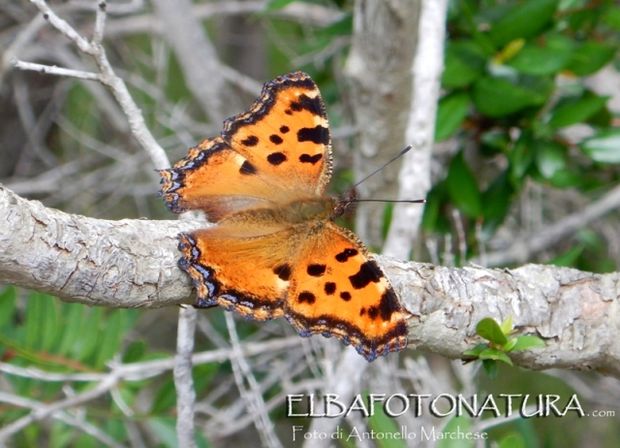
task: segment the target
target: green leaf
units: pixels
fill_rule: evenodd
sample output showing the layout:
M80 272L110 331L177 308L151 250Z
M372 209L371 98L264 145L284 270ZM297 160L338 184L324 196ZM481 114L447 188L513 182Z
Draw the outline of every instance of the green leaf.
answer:
M498 153L503 153L507 152L510 144L510 138L508 134L505 130L491 129L482 134L480 142L481 144L480 149L484 155L494 155Z
M550 179L560 170L565 168L566 164L566 149L560 144L555 142L542 140L536 140L534 148L535 154L535 160L538 170L545 179Z
M164 447L177 447L177 439L175 423L175 419L172 417L154 417L146 420L147 426L154 437L154 445Z
M442 434L458 435L459 432L464 433L468 433L471 431L472 423L472 418L458 415L449 420L445 426L441 430ZM456 437L446 437L438 440L436 444L436 448L474 448L476 445L476 440Z
M492 379L496 378L498 373L498 365L497 361L485 359L487 360L482 360L482 365L487 375Z
M444 70L442 76L442 83L445 88L458 88L467 86L483 74L487 61L487 57L477 44L474 41L468 40L448 42L445 54Z
M581 76L589 75L597 71L609 62L614 56L618 48L617 46L594 41L587 41L573 51L572 57L566 68L571 71L576 75Z
M155 394L150 412L154 415L163 414L161 413L167 412L175 406L176 402L176 395L174 383L170 380L166 380L159 388Z
M485 343L480 343L478 344L472 348L468 349L463 352L463 356L470 357L478 358L481 352L489 346Z
M534 158L533 148L534 144L532 136L526 133L521 136L512 149L508 156L510 164L510 180L516 188L520 187L524 180L525 175L529 170Z
M503 362L509 365L513 365L512 361L509 357L504 351L497 349L489 347L481 352L478 359L485 360L490 360Z
M515 39L520 38L527 38L535 36L541 32L550 22L556 10L559 0L530 0L516 4L499 20L493 24L490 33L491 40L499 47L503 46Z
M64 328L59 324L61 320L60 309L61 305L58 300L54 297L46 294L42 294L40 299L45 301L45 312L46 314L44 326L41 330L41 335L42 339L40 346L41 350L48 352L53 352L58 346L60 342Z
M508 342L501 347L502 351L506 352L510 352L513 349L517 342L517 338L512 338L508 340Z
M491 183L487 189L482 193L483 213L485 224L494 225L500 224L504 219L511 207L513 199L514 189L509 180L508 172L504 171L497 176Z
M0 290L0 328L8 324L13 320L15 310L16 296L16 289L11 286L7 286Z
M516 337L516 344L512 347L512 351L520 351L529 349L534 348L541 348L545 346L545 342L540 338L534 335L524 335Z
M395 421L392 417L388 417L383 410L383 407L377 406L373 415L368 419L368 423L371 429L377 433L382 433L386 434L388 433L395 434L399 432L399 427L396 426ZM404 440L395 438L385 437L386 438L379 439L375 442L377 447L382 448L406 448L407 445Z
M511 432L505 436L499 441L498 448L526 448L526 443L524 438L520 434L515 432Z
M44 338L44 330L46 326L46 317L48 309L48 301L46 300L47 296L42 293L34 292L29 295L29 299L26 305L24 328L24 338L22 342L27 349L37 350L41 348Z
M122 359L122 363L129 363L136 362L142 359L145 354L147 350L147 346L145 342L141 340L137 340L130 343L128 347L124 351Z
M463 121L467 115L469 107L469 94L462 92L455 92L442 98L439 103L438 107L435 134L435 140L438 141L444 140L452 136L460 128Z
M428 232L436 232L440 231L441 223L441 206L445 203L447 194L445 186L445 182L438 182L427 195L427 201L425 205L422 220L422 228Z
M477 80L474 85L472 95L473 102L481 113L490 117L501 117L509 115L531 106L538 106L543 104L546 100L550 91L550 86L518 84L512 82L504 78L486 76Z
M558 255L545 263L550 264L557 266L568 267L574 267L576 262L584 251L585 247L582 243L571 248L563 253Z
M480 216L482 211L481 198L476 179L464 160L463 153L459 152L453 159L450 165L446 182L447 188L450 196L455 205L467 215L474 218Z
M600 132L596 135L583 141L580 146L584 153L590 157L594 161L602 163L620 163L620 129L608 129Z
M620 31L620 7L614 6L609 7L602 17L602 22L608 26L612 29L616 31Z
M516 69L521 74L542 76L555 74L567 65L572 55L573 47L572 41L564 36L560 35L551 35L541 41L528 42L514 58L506 64Z
M480 336L489 341L500 346L506 344L507 340L506 335L502 331L501 327L494 319L490 318L484 318L480 320L476 326L476 333Z
M103 310L102 308L90 308L84 311L79 331L80 337L73 343L74 356L79 360L91 363L96 356L99 342L99 330L102 326Z
M273 11L281 9L285 7L289 4L297 0L270 0L265 7L266 12L267 11Z
M504 335L508 335L512 332L513 328L512 316L510 315L501 323L500 328Z
M104 366L106 362L116 353L120 350L120 344L127 328L128 315L126 310L115 310L109 313L108 313L105 319L105 325L100 333L99 345L97 351L97 355L93 365L97 368L100 368Z
M582 122L584 122L597 113L604 107L609 97L599 96L590 92L587 92L579 98L570 98L559 102L551 112L551 117L549 121L549 125L557 129L563 127Z
M59 354L62 354L71 356L76 354L75 347L79 345L83 335L81 332L82 323L84 318L84 310L87 310L84 306L77 304L66 304L63 313L63 334L57 350Z

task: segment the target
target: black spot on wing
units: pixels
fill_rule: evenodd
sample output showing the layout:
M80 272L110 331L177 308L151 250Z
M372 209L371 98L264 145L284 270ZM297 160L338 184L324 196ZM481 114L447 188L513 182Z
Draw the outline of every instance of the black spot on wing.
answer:
M319 125L318 125L313 128L302 128L298 130L297 135L298 141L301 142L310 141L316 144L320 144L329 145L329 128Z
M281 164L282 163L287 160L287 159L286 155L280 152L276 152L269 154L267 157L268 162L271 164L276 166Z
M387 288L382 295L381 300L379 304L379 310L381 317L384 321L388 321L391 319L392 313L397 312L401 310L401 308L395 293L392 288Z
M336 284L333 282L326 282L324 286L324 290L327 295L333 295L336 290Z
M349 276L350 284L356 289L360 289L365 287L371 282L377 283L383 277L383 273L378 266L375 261L369 260L362 264L359 270L356 274Z
M309 163L313 165L317 163L322 158L322 154L318 153L320 154L316 154L313 156L308 155L310 154L301 154L299 158L300 162L305 163Z
M367 312L369 317L373 320L378 316L379 312L379 311L378 307L374 306L372 306L368 308Z
M246 160L247 161L244 161L239 170L240 174L248 175L255 174L257 171L256 167Z
M282 134L284 134L288 133L290 129L289 128L288 126L284 125L279 128L279 129Z
M276 266L273 270L274 274L276 274L281 280L288 281L290 277L291 273L291 266L287 264L283 264Z
M325 117L325 112L323 104L319 96L318 95L312 98L302 93L297 100L291 102L290 106L290 110L298 112L305 109L313 114L318 116Z
M246 146L253 146L257 145L259 141L258 137L254 135L251 135L246 138L242 140L241 141L242 144Z
M351 248L346 248L341 252L336 255L335 258L338 262L344 263L345 262L350 258L355 256L359 253L357 249Z
M314 294L308 291L302 291L298 296L298 302L301 303L305 302L309 304L313 304L315 302L316 298Z
M283 140L279 135L275 134L271 134L269 138L271 142L277 145L283 143Z
M311 276L318 277L322 276L325 272L326 268L326 265L316 264L309 264L307 268L307 273Z
M340 294L340 298L345 301L349 301L351 298L351 294L347 291L342 291Z

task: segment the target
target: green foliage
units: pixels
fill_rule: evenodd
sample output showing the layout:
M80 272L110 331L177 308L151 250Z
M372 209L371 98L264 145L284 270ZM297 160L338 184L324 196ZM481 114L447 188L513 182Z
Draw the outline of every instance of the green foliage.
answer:
M620 6L610 0L594 3L588 1L522 0L475 2L456 0L450 4L441 100L438 107L435 140L440 141L451 138L462 145L446 163L449 168L444 179L437 183L428 198L423 221L423 229L429 233L455 233L451 212L455 209L461 210L468 242L477 241L477 229L482 229L485 238L490 238L514 208L514 203L525 185L534 182L553 189L576 189L586 195L595 190L600 194L620 179L620 133L608 108L608 97L600 95L585 86L584 77L594 74L607 64L617 62L620 45ZM569 141L564 134L568 128L576 125L592 129L577 141ZM468 256L476 256L478 248L473 243L468 249ZM570 252L570 246L560 248Z
M393 434L397 433L401 430L397 425L395 419L385 414L383 407L379 406L374 408L374 414L368 418L368 426L374 431L378 433L389 433ZM383 439L378 439L376 442L378 448L405 448L407 445L405 440L393 438L387 438Z
M442 433L456 434L458 431L465 433L472 431L472 420L470 417L462 416L455 416L449 420L447 424L441 429ZM472 448L476 446L476 440L471 440L446 437L438 441L436 445L437 448L466 448L470 447Z
M497 373L497 361L512 365L512 361L507 354L514 351L521 351L544 346L544 342L539 337L532 335L522 335L513 337L509 337L513 331L512 318L509 317L500 324L491 318L484 318L477 323L476 328L476 333L488 342L479 344L463 353L464 360L469 361L477 359L482 360L484 369L490 377L495 377Z
M512 432L500 439L498 446L500 448L526 448L527 445L522 435L516 432Z
M47 372L64 373L87 372L108 372L107 364L119 354L124 364L158 358L158 354L149 351L144 341L136 340L124 348L129 332L134 328L141 312L137 310L110 310L100 307L88 307L83 305L64 303L57 298L38 292L24 293L13 287L0 288L0 357L3 361L22 367L32 367ZM98 441L86 433L77 433L74 428L58 420L52 420L50 425L32 424L19 433L15 440L17 446L39 446L42 439L48 440L46 446L54 447L71 446L101 446ZM164 446L175 446L176 440L173 414L175 403L175 396L172 375L167 375L155 393L149 422ZM107 435L121 443L127 438L127 418L112 400L100 399L95 406L85 408L84 418L90 423L103 429ZM13 375L4 375L3 379L15 393L40 402L50 402L64 398L63 382L51 381L40 381ZM146 387L151 387L148 380L119 383L115 390L125 404L135 409L140 408L134 406ZM194 368L194 379L197 393L204 392L219 368L219 364L205 364ZM24 415L25 411L5 405L0 415L0 426L5 426ZM71 382L70 386L77 394L93 387L93 382ZM205 439L200 437L198 446L207 446Z
M465 213L469 216L476 217L481 214L482 206L480 198L480 194L476 180L472 172L469 168L465 161L462 153L454 157L448 171L448 175L446 181L447 189L454 204Z

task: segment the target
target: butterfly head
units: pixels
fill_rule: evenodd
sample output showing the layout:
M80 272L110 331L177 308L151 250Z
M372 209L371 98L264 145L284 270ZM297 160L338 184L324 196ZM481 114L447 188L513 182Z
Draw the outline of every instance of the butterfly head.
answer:
M357 201L357 195L356 188L352 187L338 197L339 198L334 199L334 205L332 213L332 219L338 218L343 215L348 211L350 211L350 207Z

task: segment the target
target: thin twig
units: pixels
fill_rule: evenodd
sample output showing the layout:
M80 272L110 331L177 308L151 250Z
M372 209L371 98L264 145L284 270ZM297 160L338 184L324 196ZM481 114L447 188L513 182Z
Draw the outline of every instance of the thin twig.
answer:
M69 77L86 80L90 80L102 82L101 75L97 73L71 69L61 67L29 62L18 60L10 61L14 67L21 70L34 71L44 74L58 76Z
M192 375L192 356L194 345L194 340L197 312L193 307L181 307L179 313L177 335L177 353L175 358L174 375L175 385L177 396L177 418L176 429L178 446L191 448L196 446L194 435L194 416L195 394Z
M82 52L94 56L95 52L95 49L88 40L83 37L63 19L57 16L54 11L50 8L44 0L30 0L40 11L43 15L43 18L70 40L75 43Z
M247 362L240 348L241 347L235 324L234 319L230 313L226 313L225 318L227 327L230 337L233 356L231 360L232 364L234 377L240 392L247 404L264 446L277 448L282 446L274 431L273 424L269 418L268 412L259 387L250 367ZM244 378L248 380L249 390L245 387Z
M125 446L120 444L107 434L84 419L73 416L63 411L56 411L51 414L52 417L76 429L92 436L104 445L116 448L121 448ZM0 402L23 408L31 409L33 412L44 407L46 404L31 399L6 393L7 392L0 392Z
M590 204L581 210L565 217L553 224L545 227L535 234L514 240L510 247L500 251L487 253L485 259L473 259L472 263L481 264L483 260L487 266L498 266L515 263L523 263L530 259L532 255L539 253L557 243L563 239L573 235L578 230L585 227L592 222L610 212L620 208L620 185L609 191L599 199Z
M53 403L49 405L45 405L38 407L28 414L8 424L0 429L0 442L7 440L12 435L18 432L33 423L44 419L58 411L90 401L100 396L110 390L120 379L114 372L112 372L93 388L82 393Z
M165 152L154 138L145 123L141 112L130 94L124 81L116 75L100 42L90 42L82 36L64 20L58 17L43 0L30 0L41 12L46 20L60 32L77 45L80 50L94 58L100 71L98 81L110 88L114 96L128 119L132 133L149 156L155 168L160 169L168 168L170 163ZM99 7L99 27L103 32L104 12Z
M96 45L101 45L103 41L104 35L104 31L107 14L107 5L106 0L100 0L97 7L96 12L96 17L94 30L93 37L93 43Z

